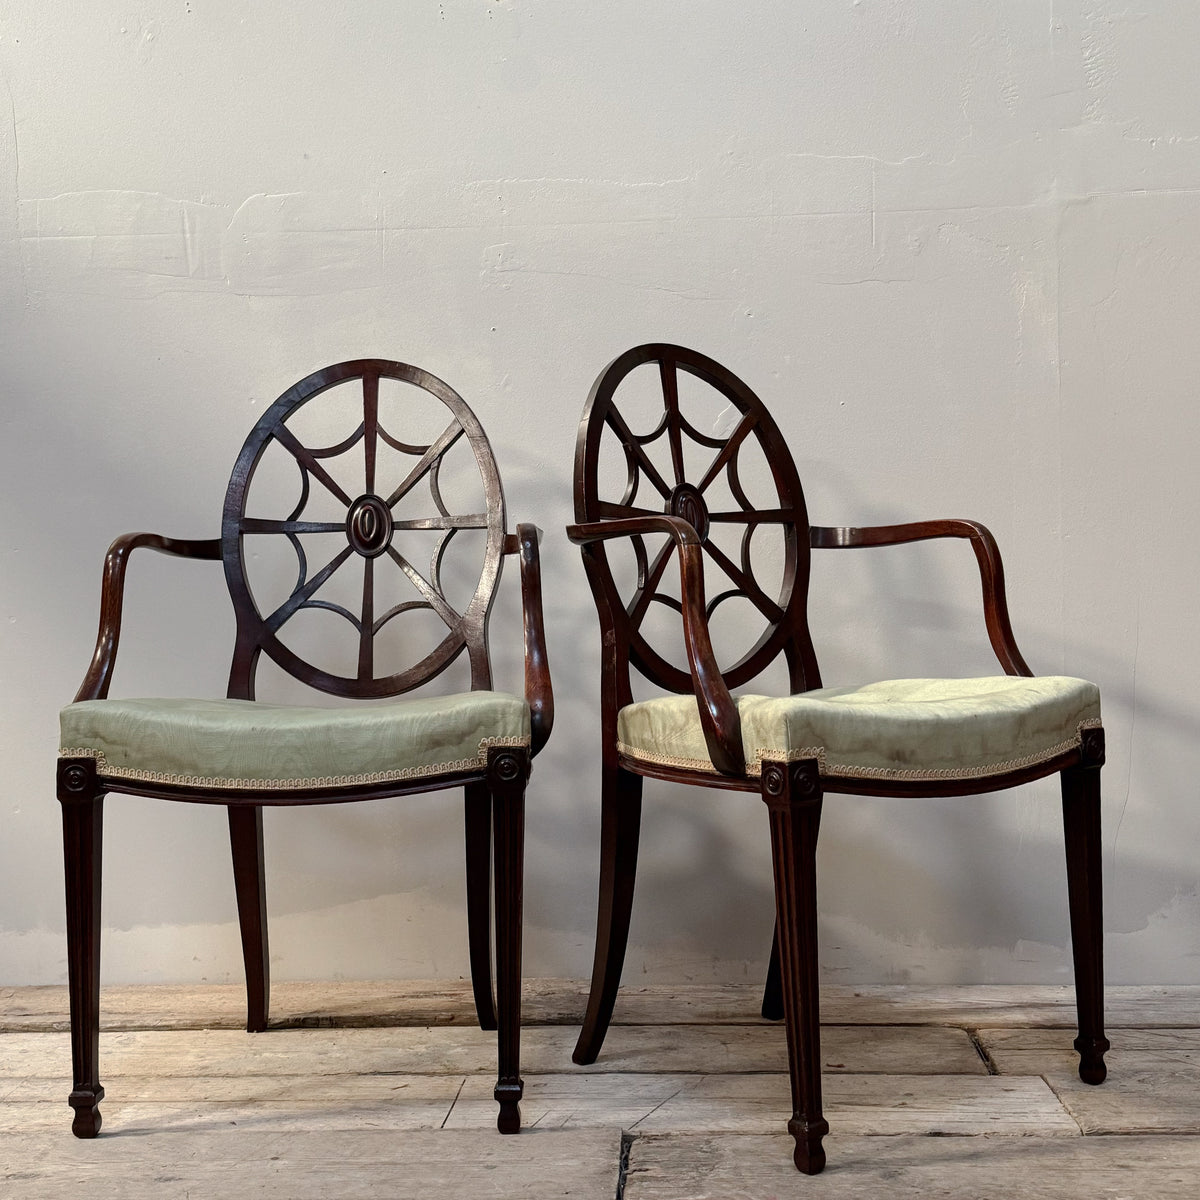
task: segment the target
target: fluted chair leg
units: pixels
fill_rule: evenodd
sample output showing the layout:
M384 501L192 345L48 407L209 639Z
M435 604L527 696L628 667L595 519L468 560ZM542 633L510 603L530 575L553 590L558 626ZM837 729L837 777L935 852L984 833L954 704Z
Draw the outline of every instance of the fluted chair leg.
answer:
M58 795L62 805L64 839L69 993L73 1071L73 1086L68 1102L74 1111L72 1131L78 1138L95 1138L103 1121L98 1107L105 1094L98 1073L103 793L98 787L94 762L83 760L59 760Z
M1084 1083L1101 1084L1108 1073L1103 1057L1110 1045L1103 1028L1103 938L1100 764L1103 760L1103 740L1088 736L1103 733L1099 730L1084 730L1084 764L1061 772L1068 887L1079 1033L1074 1045L1080 1057L1078 1075Z
M270 983L263 840L262 807L257 805L229 805L228 815L234 877L247 986L247 1032L261 1032L267 1028Z
M596 942L590 992L582 1028L572 1057L577 1064L586 1065L596 1060L609 1027L619 986L627 946L636 874L640 829L642 778L619 767L605 765L602 779L601 854Z
M500 1107L496 1126L501 1133L517 1133L520 1128L520 1103L524 1087L520 1074L521 988L524 821L525 788L529 774L531 757L528 750L492 750L489 754L488 779L493 808L495 831L495 907L497 976L498 1080L493 1094Z
M495 1030L497 1026L493 985L491 941L492 829L492 799L486 783L470 783L464 787L465 848L466 860L466 899L469 957L474 1000L480 1029Z
M829 1126L822 1113L815 864L822 800L819 772L816 760L802 760L793 764L763 763L762 794L768 808L771 832L782 987L793 1109L788 1129L795 1139L794 1163L805 1174L818 1174L827 1162L822 1142Z

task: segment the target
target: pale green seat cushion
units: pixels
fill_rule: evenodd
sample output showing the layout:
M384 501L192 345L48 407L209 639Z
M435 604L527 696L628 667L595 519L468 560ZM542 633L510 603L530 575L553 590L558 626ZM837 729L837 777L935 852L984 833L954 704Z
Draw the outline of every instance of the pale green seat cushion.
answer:
M448 772L486 768L489 746L528 746L530 735L529 708L524 698L492 691L477 691L438 697L422 697L336 708L283 706L244 700L142 699L85 701L70 705L60 713L61 756L97 758L100 777L193 786L295 789L346 786L425 778Z
M786 698L746 695L737 698L748 775L759 775L762 762L817 758L823 774L901 780L929 780L985 777L1043 763L1080 744L1080 729L1100 724L1099 692L1095 685L1075 678L1050 676L1032 678L1001 676L966 679L917 679L884 681L860 686L821 688ZM627 705L618 715L618 742L622 754L648 763L714 772L701 729L697 701L693 695L675 695Z

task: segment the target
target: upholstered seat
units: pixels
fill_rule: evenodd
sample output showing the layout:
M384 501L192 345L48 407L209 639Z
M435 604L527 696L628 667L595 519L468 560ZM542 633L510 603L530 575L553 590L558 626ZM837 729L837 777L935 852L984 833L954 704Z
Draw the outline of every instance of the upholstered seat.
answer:
M789 697L747 695L736 697L748 776L760 775L762 761L818 760L822 776L863 776L891 780L981 779L1049 761L1080 745L1081 730L1100 724L1099 690L1086 680L1053 676L1030 678L999 676L978 678L888 680L860 686L820 688ZM650 764L716 773L708 752L694 695L673 695L625 706L618 715L618 748L623 755Z
M59 715L63 757L95 758L100 778L196 787L306 789L414 780L459 771L486 769L489 748L530 746L530 710L524 698L490 690L445 696L395 700L384 704L346 708L284 706L230 699L143 699L84 701L67 706Z

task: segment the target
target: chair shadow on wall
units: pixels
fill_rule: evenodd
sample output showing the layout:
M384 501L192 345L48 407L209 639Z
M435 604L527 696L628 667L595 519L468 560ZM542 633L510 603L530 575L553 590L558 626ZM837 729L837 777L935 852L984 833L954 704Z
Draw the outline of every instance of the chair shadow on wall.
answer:
M905 898L905 912L941 913L945 954L969 978L978 979L979 944L1001 952L1024 940L1069 951L1069 928L1063 895L1061 827L1054 816L1056 784L1033 782L1012 797L958 801L913 800L907 832L919 841L934 837L953 847L957 860L953 879L970 880L977 920L960 921L963 891L933 888L930 874L910 855L899 852L886 829L865 829L859 822L863 798L848 795L824 815L819 862L825 865L823 894L839 895L891 923L883 937L894 935L900 953L923 930L898 916L891 901L863 901L862 884L887 880L889 891ZM773 888L761 869L769 865L768 841L763 830L761 855L748 854L745 842L724 835L709 806L695 807L679 788L648 780L639 901L632 915L633 945L653 935L657 948L669 929L698 954L767 966L772 939L764 932L756 944L753 931L773 912ZM978 586L977 570L960 546L926 544L863 557L855 564L864 605L830 614L813 605L812 624L837 639L855 622L872 623L886 603L895 626L913 631L915 647L904 652L900 670L937 671L957 660L983 671L990 662L979 607L962 589ZM585 650L556 665L562 724L574 730L593 720L598 684L595 624L589 612L548 596L547 621L562 642ZM1040 630L1022 613L1022 642L1062 645L1064 662L1087 661L1103 682L1110 736L1114 708L1132 708L1126 665L1099 645L1059 631ZM1123 879L1141 881L1118 896L1126 929L1146 924L1176 896L1185 882L1146 859L1139 866L1122 854ZM561 801L539 813L538 837L569 852L586 844L583 828L599 829L594 797L576 788L549 788ZM596 870L593 858L573 853L572 868L539 885L544 899L538 918L566 936L576 932L573 916L580 908L579 874ZM855 476L828 458L800 460L844 512L868 512L881 525L904 517L893 505L887 512L866 497ZM1137 704L1155 722L1200 745L1200 725L1142 689ZM1030 813L1045 813L1045 834L1021 832L996 806L1017 804L1022 796ZM1110 786L1105 797L1106 862L1110 865L1123 804ZM836 587L845 562L828 557L814 567L813 592ZM921 972L874 963L889 982L919 983ZM860 657L851 645L838 657L846 665L833 682L849 681ZM682 826L682 839L695 849L686 863L670 851ZM670 968L651 963L650 982L670 981ZM1039 889L1014 886L1011 863ZM1126 904L1130 890L1145 898L1135 909ZM599 767L598 746L582 749ZM652 913L656 933L650 936L645 922ZM534 473L542 459L527 455ZM877 812L887 802L868 800ZM856 960L869 952L849 949ZM834 946L825 932L821 945Z

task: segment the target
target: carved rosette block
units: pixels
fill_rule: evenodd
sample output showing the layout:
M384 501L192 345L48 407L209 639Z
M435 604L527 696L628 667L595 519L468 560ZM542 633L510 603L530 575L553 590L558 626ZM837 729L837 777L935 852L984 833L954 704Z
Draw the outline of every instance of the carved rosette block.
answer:
M523 785L527 780L530 770L529 756L527 751L501 750L492 750L489 757L488 771L495 783L504 787L511 787L518 784Z
M65 804L77 804L94 800L100 792L95 760L90 758L59 758L57 769L57 793L59 801Z
M1080 765L1091 768L1099 768L1105 763L1105 733L1102 727L1083 728L1080 732L1080 751L1081 761Z

